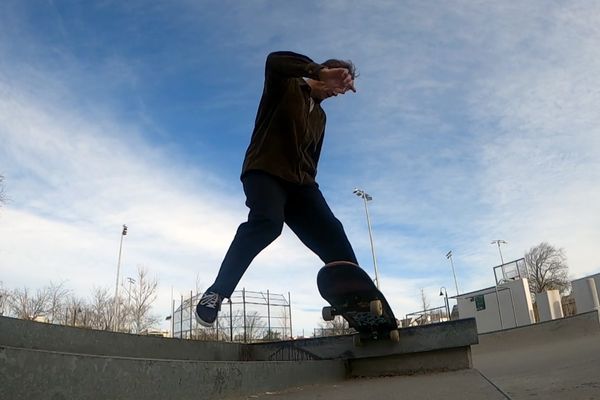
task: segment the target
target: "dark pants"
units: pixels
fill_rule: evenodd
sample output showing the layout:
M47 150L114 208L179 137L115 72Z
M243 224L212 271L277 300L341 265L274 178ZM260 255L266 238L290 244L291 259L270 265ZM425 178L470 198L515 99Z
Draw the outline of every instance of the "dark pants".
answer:
M332 213L316 183L303 185L294 184L259 171L251 171L244 176L242 180L247 205L249 209L248 221L240 225L221 266L219 273L211 289L225 297L230 297L235 288L253 259L281 234L285 222L301 241L326 263L341 260L357 263L355 255L341 223Z

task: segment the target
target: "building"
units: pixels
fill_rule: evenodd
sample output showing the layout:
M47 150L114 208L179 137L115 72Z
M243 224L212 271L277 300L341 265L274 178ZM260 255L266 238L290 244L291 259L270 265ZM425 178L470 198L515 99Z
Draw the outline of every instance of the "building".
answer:
M577 313L584 313L598 308L598 300L600 297L600 273L577 279L572 281L572 290L575 300L577 309Z
M453 297L457 302L459 318L476 318L478 333L482 333L532 324L536 322L527 278L504 281L498 285L472 292L458 295Z

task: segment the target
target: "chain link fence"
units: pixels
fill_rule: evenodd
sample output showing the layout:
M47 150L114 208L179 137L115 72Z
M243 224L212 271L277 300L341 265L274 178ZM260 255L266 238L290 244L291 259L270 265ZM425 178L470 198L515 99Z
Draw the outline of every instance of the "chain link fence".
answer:
M285 340L292 337L291 295L272 293L268 290L264 292L248 291L243 289L233 293L230 298L223 301L221 309L213 327L207 328L197 323L195 316L195 308L203 293L190 294L186 299L182 295L178 306L175 310L175 299L173 303L173 313L171 317L171 327L172 337L199 340L214 340L249 343L251 342Z

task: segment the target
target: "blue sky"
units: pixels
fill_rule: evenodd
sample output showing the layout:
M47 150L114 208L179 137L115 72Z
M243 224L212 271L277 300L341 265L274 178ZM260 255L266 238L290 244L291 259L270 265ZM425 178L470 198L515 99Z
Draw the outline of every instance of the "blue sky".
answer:
M360 70L356 92L325 101L328 123L318 180L334 212L344 224L362 265L371 272L372 263L363 205L351 192L357 186L374 196L369 204L382 286L398 316L418 310L422 287L434 306L444 304L438 295L440 286L454 287L446 252L452 249L461 292L493 285L492 267L500 262L492 240L505 239L504 259L516 259L543 240L565 250L573 278L598 272L600 264L596 249L600 238L600 94L599 5L594 2L502 2L308 1L297 4L268 1L89 1L8 1L0 3L0 168L10 202L0 210L0 279L5 287L36 287L63 280L83 297L94 287L113 287L121 224L131 227L124 244L123 276L130 276L143 264L161 283L155 312L168 315L171 294L209 286L237 227L247 214L239 174L261 92L265 56L273 50L293 50L320 62L331 57L351 59ZM314 278L321 263L286 229L280 239L258 256L239 287L292 294L295 329L318 327L321 305Z

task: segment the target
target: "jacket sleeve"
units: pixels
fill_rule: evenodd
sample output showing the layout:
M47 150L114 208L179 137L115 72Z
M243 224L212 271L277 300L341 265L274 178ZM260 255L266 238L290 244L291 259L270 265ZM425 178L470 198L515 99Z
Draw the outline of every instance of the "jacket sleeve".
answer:
M282 80L292 78L300 78L304 77L319 80L319 71L324 67L320 64L313 62L309 57L289 51L272 52L267 57L265 69L265 78L268 80Z

